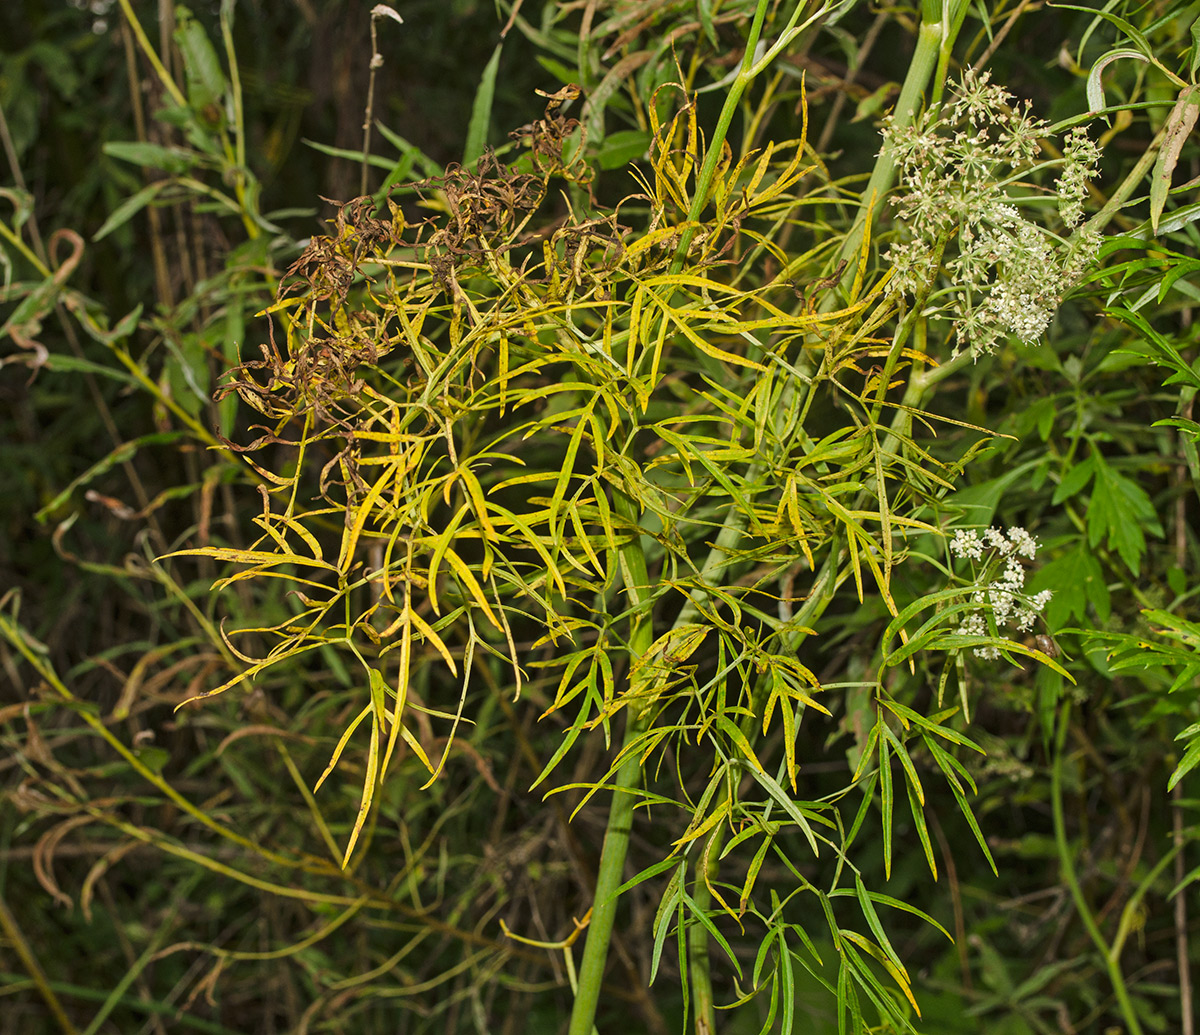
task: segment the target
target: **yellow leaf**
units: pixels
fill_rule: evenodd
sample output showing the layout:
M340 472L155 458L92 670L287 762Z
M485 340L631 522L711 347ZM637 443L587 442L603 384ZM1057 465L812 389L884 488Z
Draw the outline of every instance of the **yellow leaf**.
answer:
M412 623L417 630L428 642L432 644L442 657L453 675L457 675L457 668L454 660L443 640L438 635L419 614L409 609L408 613L411 617Z
M478 582L466 564L453 549L447 548L445 552L445 558L450 564L472 598L479 606L493 626L499 630L501 626L486 599Z
M728 799L724 799L719 807L712 813L698 826L685 832L680 838L672 843L677 847L701 837L719 823L730 810L730 803Z
M337 571L344 576L351 568L358 540L366 523L375 511L375 505L384 490L395 474L395 467L389 467L370 489L367 495L357 507L352 524L348 524L344 531Z
M373 705L369 703L350 724L343 733L336 746L329 763L313 788L314 792L318 790L326 779L333 771L351 736L364 719L372 713Z
M233 548L201 547L187 550L177 551L164 555L161 559L180 556L202 556L251 565L260 565L295 564L332 570L337 570L334 566L320 559L301 556L293 553L234 549Z

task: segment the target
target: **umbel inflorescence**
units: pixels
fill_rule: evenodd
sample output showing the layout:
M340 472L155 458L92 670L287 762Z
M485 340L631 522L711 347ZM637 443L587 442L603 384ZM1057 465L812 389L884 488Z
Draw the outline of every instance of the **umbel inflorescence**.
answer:
M1045 331L1064 295L1096 258L1100 235L1086 226L1079 227L1088 180L1095 175L1100 151L1080 126L1068 132L1054 193L1063 230L1075 232L1069 241L1027 218L1017 205L1048 196L1015 197L1022 178L1032 170L1048 127L1000 86L989 83L989 74L967 71L948 102L931 109L904 127L890 120L885 127L885 148L890 148L898 168L900 188L892 202L902 237L887 252L894 292L925 298L925 314L949 317L956 330L955 354L967 347L976 357L991 352L1010 335L1031 344Z
M988 529L981 535L973 530L958 530L948 545L951 555L970 560L976 575L972 600L979 608L961 620L959 631L967 635L989 636L989 613L997 632L1008 626L1019 632L1030 632L1051 597L1049 589L1028 597L1024 592L1026 570L1021 558L1031 561L1036 557L1038 545L1034 537L1023 528L1013 526L1005 532L995 526ZM997 660L1001 654L995 646L981 646L974 649L976 655L987 660Z

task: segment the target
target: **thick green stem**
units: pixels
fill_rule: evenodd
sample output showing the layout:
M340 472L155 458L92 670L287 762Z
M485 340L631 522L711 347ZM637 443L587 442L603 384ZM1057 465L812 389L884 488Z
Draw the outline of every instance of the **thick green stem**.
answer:
M670 269L672 276L682 269L702 212L707 202L710 189L722 156L722 149L745 88L770 65L782 50L826 10L824 5L816 6L816 10L801 24L797 24L807 7L816 5L798 3L779 38L764 55L755 60L763 24L769 5L768 0L758 0L748 35L741 66L731 83L697 180L688 215L688 224L682 233Z
M695 1035L712 1035L716 1030L715 998L713 993L708 930L697 921L688 932L688 972L691 985ZM719 863L725 840L731 830L731 825L727 822L718 825L706 840L704 848L695 864L691 896L697 914L703 914L708 911L713 895L711 885L719 870ZM738 724L741 734L752 744L757 740L759 729L758 719L752 706L750 713L743 715ZM723 807L731 803L734 796L736 779L727 775L723 792Z
M688 967L691 983L696 1035L711 1035L715 1030L715 1001L713 993L709 955L709 933L701 923L695 923L688 933L689 956ZM716 876L720 854L728 828L722 823L713 833L696 865L691 897L700 913L707 911L711 898L709 883Z
M614 792L601 854L592 910L569 1028L569 1035L591 1035L605 968L618 901L616 893L621 883L636 799L633 793L641 781L641 766L637 752L630 752L618 770L613 785ZM624 586L635 612L629 639L630 657L634 660L646 653L653 641L653 627L647 610L643 610L649 598L649 574L640 539L636 532L639 516L636 505L629 497L617 491L613 501L614 510L635 528L631 541L621 549L620 562ZM647 728L651 712L630 707L626 711L626 725L623 748L628 748Z
M616 892L620 885L627 851L635 802L633 791L640 784L641 768L638 754L632 751L619 769L613 785L614 795L610 809L595 889L594 902L579 974L579 982L571 1017L569 1035L591 1035L605 968L618 901ZM624 743L626 748L645 732L647 717L630 711L627 716Z
M715 1030L715 1007L709 963L709 934L705 927L696 922L688 933L689 958L688 969L692 992L696 1035L711 1035ZM836 538L828 556L796 621L797 627L805 627L819 618L832 601L842 580L839 574L845 556ZM692 900L699 913L707 910L711 900L710 883L716 875L723 842L729 830L722 824L713 833L704 852L696 862L692 890ZM757 739L758 725L754 715L747 715L738 723L742 733L751 744ZM784 638L787 648L796 650L806 634L799 632Z
M617 907L616 892L621 882L635 801L633 791L641 781L641 767L636 753L631 752L618 769L597 879L594 901L569 1028L569 1035L591 1035ZM723 144L744 89L760 69L755 69L753 60L769 0L759 0L747 41L743 64L730 89L698 178L687 225L683 233L672 264L672 273L677 273L682 267L715 173ZM632 605L639 609L649 596L649 577L644 554L636 535L620 554L623 580ZM631 658L641 657L653 643L653 629L648 615L638 610L628 642ZM646 730L650 717L648 712L627 711L624 749L635 742ZM614 495L614 509L636 528L639 517L634 502L619 492ZM736 538L741 528L728 533Z
M893 126L902 128L910 124L916 115L935 69L939 70L940 76L932 85L932 96L941 96L947 56L961 25L967 6L964 0L954 0L943 8L942 4L923 4L923 19L912 58L893 112ZM895 182L896 169L891 147L885 147L880 154L862 196L862 203L853 226L843 241L835 261L835 268L842 268L839 287L846 293L856 278L859 256L869 226L875 222L882 200ZM821 308L827 312L840 304L839 292L828 292Z

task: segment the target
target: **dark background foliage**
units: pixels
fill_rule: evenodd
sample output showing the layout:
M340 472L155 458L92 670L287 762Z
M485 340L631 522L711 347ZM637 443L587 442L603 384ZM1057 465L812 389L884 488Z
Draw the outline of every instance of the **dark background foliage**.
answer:
M359 187L360 163L330 152L360 150L370 59L370 4L340 0L237 4L233 36L243 88L246 157L273 231L255 231L199 194L137 215L93 241L126 199L165 174L104 152L105 143L140 140L178 147L182 131L154 117L164 99L116 4L11 0L0 11L0 103L7 127L4 186L24 184L34 204L21 236L52 270L70 254L73 230L84 249L68 283L80 295L40 320L49 363L14 347L0 371L0 590L40 664L0 642L5 797L0 809L0 1031L559 1031L571 998L563 953L504 940L498 921L534 940L560 941L588 908L606 813L599 802L566 819L577 798L527 792L568 721L537 718L553 698L554 680L535 680L515 704L500 665L470 699L477 725L443 778L429 788L411 757L381 788L372 849L345 874L332 862L358 807L354 778L322 789L333 835L314 820L310 792L362 693L330 651L199 707L173 708L220 679L213 563L165 566L152 559L200 540L248 544L258 497L185 418L246 443L251 420L211 396L225 370L267 336L261 311L287 268ZM957 943L901 913L886 922L914 977L926 1032L1093 1032L1119 1023L1105 961L1064 875L1053 802L1066 800L1065 836L1093 922L1125 943L1121 962L1146 1031L1184 1031L1179 958L1195 967L1197 919L1170 892L1195 863L1195 805L1186 782L1164 791L1184 748L1175 739L1196 717L1195 639L1196 477L1183 432L1154 422L1191 414L1191 384L1173 385L1127 322L1101 315L1104 303L1137 297L1196 252L1191 223L1154 252L1133 240L1115 267L1066 304L1045 344L1011 347L962 370L939 397L941 412L999 433L969 468L956 504L981 507L983 524L1028 524L1048 558L1031 589L1055 589L1049 617L1078 687L1045 670L969 666L975 702L969 733L987 748L974 807L1000 872L994 877L947 792L930 812L941 881L933 883L911 824L900 823L890 882L875 855L861 861L866 883L935 916ZM655 86L700 67L696 87L718 80L738 61L745 16L716 21L711 46L693 3L649 3L637 19L626 4L523 5L502 50L486 140L502 149L568 76L593 93L622 56L647 52L603 110L591 143L598 198L614 201L631 190L626 160L648 167L631 93L649 107ZM837 189L782 233L795 252L839 222L879 147L877 116L893 103L911 51L917 13L900 5L858 6L835 26L796 47L759 142L798 135L799 75L804 72L813 141ZM472 0L415 0L400 9L405 26L381 19L375 116L434 168L461 161L479 84L510 11ZM1089 15L1050 7L1018 16L987 63L996 78L1050 121L1084 112L1086 68L1073 65ZM646 991L656 899L643 885L620 927L599 1029L678 1031L683 1007L671 953ZM846 588L822 620L817 676L862 675L888 614ZM858 722L848 698L832 727L804 727L797 747L814 797L843 784ZM1196 359L1194 270L1144 315L1189 367ZM1149 144L1162 115L1112 130L1099 183L1109 190ZM74 305L110 327L142 305L130 349L141 383L80 325ZM1186 11L1163 4L1138 7L1138 23L1174 58L1190 44ZM244 626L291 614L285 594L254 596L242 586L221 603ZM137 2L136 13L182 83L170 5ZM812 967L794 991L803 1029L837 1030ZM678 831L656 813L634 827L635 868L654 862ZM956 54L964 64L979 58L1016 8L969 22ZM1164 99L1167 91L1121 65L1106 80L1111 100ZM939 667L897 671L895 693L930 708ZM1154 608L1183 622L1181 657L1146 653L1167 620L1145 616ZM5 320L38 275L12 248ZM606 747L593 737L570 760L577 779L603 769ZM929 448L945 460L962 455L969 432L947 427ZM764 1020L755 1004L722 1016L728 1032L757 1031ZM220 53L219 4L197 4L192 12ZM377 134L373 189L399 153ZM721 94L701 94L700 123L711 133ZM1105 23L1090 38L1091 55L1121 38ZM1143 201L1109 229L1128 232L1148 214ZM931 589L920 573L895 590L913 600ZM231 192L230 177L206 167L196 179ZM737 998L729 967L716 976L722 1002ZM708 777L700 763L680 780L693 793ZM1177 182L1200 173L1192 145ZM790 875L777 864L762 880L785 888ZM397 197L414 218L423 211L411 190ZM874 812L860 838L881 837Z

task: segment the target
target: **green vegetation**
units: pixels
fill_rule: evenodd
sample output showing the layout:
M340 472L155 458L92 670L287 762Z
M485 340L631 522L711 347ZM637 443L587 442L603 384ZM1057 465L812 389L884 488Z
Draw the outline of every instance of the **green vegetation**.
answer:
M1200 22L1187 2L1068 6L690 0L380 5L167 5L120 0L48 13L32 2L0 58L0 132L9 169L0 228L4 485L0 534L0 662L13 691L0 701L6 787L0 832L0 1030L57 1032L923 1032L1194 1032L1196 767L1200 760L1200 653L1196 335Z

